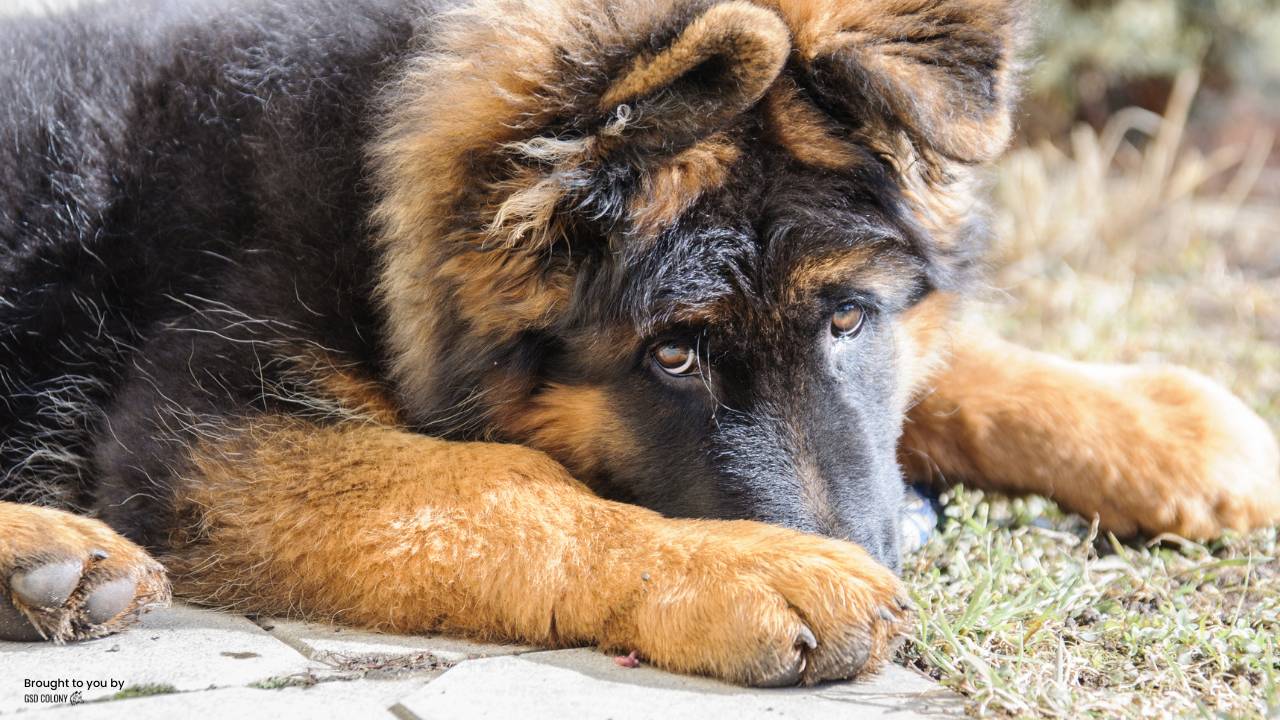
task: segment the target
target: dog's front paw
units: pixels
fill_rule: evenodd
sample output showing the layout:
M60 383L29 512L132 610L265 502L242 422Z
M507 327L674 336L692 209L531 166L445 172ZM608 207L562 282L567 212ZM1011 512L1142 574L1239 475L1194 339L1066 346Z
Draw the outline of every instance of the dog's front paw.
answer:
M1245 530L1280 523L1280 455L1274 434L1263 420L1221 385L1195 372L1179 367L1128 368L1119 381L1126 389L1136 390L1143 406L1137 414L1140 427L1124 431L1140 430L1149 440L1128 447L1130 472L1148 477L1139 487L1146 491L1146 497L1121 504L1132 509L1120 522L1152 534L1168 532L1195 539L1213 538L1226 529Z
M121 629L142 609L169 601L169 587L162 567L141 549L100 522L49 509L0 503L0 616L0 640L23 641L50 640L60 642L98 637Z
M669 547L696 549L686 554L680 550L644 573L640 599L621 636L609 644L620 650L630 646L659 666L676 671L710 675L736 683L760 686L781 686L848 678L877 668L890 653L905 624L909 608L897 577L856 545L749 522L687 523Z

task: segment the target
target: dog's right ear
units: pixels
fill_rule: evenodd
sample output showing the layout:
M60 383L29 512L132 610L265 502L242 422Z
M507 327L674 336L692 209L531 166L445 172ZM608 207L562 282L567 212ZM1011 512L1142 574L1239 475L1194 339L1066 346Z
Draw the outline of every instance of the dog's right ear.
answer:
M881 145L893 146L890 135L904 134L924 159L976 164L991 161L1003 150L1011 135L1013 106L1017 98L1018 55L1027 35L1027 0L775 0L796 34L795 44L805 88L850 125L876 137Z
M747 2L729 1L698 10L687 20L683 11L664 18L666 25L639 34L649 39L608 83L596 106L606 117L600 142L608 149L628 146L639 151L674 151L691 144L720 128L758 101L782 70L791 48L789 31L778 14Z

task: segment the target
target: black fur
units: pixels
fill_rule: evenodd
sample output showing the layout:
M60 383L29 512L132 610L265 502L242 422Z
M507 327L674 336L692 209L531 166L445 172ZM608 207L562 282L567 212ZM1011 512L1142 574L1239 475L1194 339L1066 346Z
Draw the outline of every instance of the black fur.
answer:
M2 496L40 502L55 488L73 505L95 509L125 533L155 546L167 526L169 479L177 449L155 417L158 405L178 412L170 421L194 423L200 415L268 409L259 369L276 370L262 343L319 343L376 368L379 331L370 299L374 277L365 219L370 202L362 167L374 96L407 52L411 28L405 3L304 1L284 4L171 3L111 5L48 19L14 18L0 26L6 52L0 89L7 99L0 135L0 417Z

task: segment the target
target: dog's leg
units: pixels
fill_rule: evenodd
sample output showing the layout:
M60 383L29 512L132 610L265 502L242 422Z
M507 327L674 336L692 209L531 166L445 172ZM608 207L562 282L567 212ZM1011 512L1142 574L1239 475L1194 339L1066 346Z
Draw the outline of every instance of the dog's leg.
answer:
M60 642L102 636L126 626L140 609L167 602L170 593L163 569L140 548L98 521L55 510L0 502L0 640L31 641L45 639Z
M552 646L594 644L620 652L636 651L659 666L753 684L773 685L849 676L882 663L902 625L904 610L897 579L857 546L752 522L673 520L635 506L601 500L544 454L514 445L447 442L371 423L322 427L284 419L264 419L233 431L226 441L199 449L179 493L180 533L167 563L179 593L209 604L253 612L299 614L401 632L438 630Z
M1028 350L987 335L967 332L953 336L951 362L935 375L908 416L900 456L912 477L958 481L1008 492L1042 494L1087 517L1098 516L1101 527L1121 535L1171 533L1191 538L1212 538L1226 528L1246 529L1280 522L1280 465L1275 437L1263 421L1223 387L1184 368L1108 365L1071 362Z

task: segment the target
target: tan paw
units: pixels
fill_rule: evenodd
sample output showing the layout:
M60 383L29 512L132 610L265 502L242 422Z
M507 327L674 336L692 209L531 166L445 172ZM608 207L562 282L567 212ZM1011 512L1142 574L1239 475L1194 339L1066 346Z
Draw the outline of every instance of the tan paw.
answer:
M1117 507L1127 511L1114 518L1102 517L1103 523L1121 531L1136 529L1150 534L1171 533L1196 540L1217 537L1224 529L1245 530L1280 523L1280 454L1274 434L1262 419L1225 388L1200 374L1180 367L1125 368L1111 379L1142 400L1136 416L1139 427L1121 429L1123 435L1138 431L1145 438L1127 447L1126 472L1141 481L1129 485L1131 492Z
M621 636L606 644L618 649L635 649L655 664L674 671L704 674L745 685L780 686L847 678L877 668L890 654L905 625L908 604L896 576L855 545L750 522L681 522L672 547L697 547L677 562L663 563L645 572L641 598Z
M54 510L0 503L0 590L0 640L21 641L50 640L60 642L97 637L115 632L131 622L142 609L167 603L171 592L162 567L141 549L100 522Z

